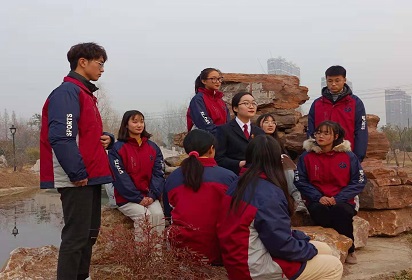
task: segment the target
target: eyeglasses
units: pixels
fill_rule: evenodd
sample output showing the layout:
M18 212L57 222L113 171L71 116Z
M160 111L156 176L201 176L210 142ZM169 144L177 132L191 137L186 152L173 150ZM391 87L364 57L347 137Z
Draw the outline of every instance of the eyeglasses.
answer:
M327 131L318 131L314 132L314 134L315 138L317 136L322 136L320 135L327 136L331 135L331 133Z
M246 101L243 102L238 104L239 105L246 105L244 106L249 107L253 106L251 107L256 107L258 106L257 102L253 101L252 102Z
M222 83L223 79L223 77L215 78L217 77L213 77L211 78L206 78L206 80L210 80L214 83L218 82Z
M263 124L268 125L272 124L270 125L276 125L278 124L274 121L263 121Z
M102 69L104 68L104 63L99 61L94 60L94 62L98 63L101 70Z

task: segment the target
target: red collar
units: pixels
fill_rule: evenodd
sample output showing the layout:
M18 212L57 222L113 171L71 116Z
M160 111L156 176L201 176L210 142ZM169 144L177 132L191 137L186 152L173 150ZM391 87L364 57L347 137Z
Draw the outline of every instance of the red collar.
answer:
M198 159L204 167L212 167L217 166L217 164L214 158L203 158L199 157Z
M210 96L216 98L222 98L223 96L223 92L210 90L205 88L199 88L198 91L199 92Z
M266 180L268 178L264 172L260 172L259 175L259 177ZM249 168L242 167L239 174L240 176L244 174L248 169Z

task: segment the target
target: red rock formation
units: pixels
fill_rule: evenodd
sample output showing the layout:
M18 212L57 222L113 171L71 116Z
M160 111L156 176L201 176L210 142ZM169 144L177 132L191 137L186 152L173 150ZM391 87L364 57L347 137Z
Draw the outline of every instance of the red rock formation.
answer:
M369 234L371 236L379 235L390 236L395 236L401 233L406 232L412 230L412 207L406 207L401 209L391 210L385 210L363 211L362 210L357 214L370 223L370 227Z

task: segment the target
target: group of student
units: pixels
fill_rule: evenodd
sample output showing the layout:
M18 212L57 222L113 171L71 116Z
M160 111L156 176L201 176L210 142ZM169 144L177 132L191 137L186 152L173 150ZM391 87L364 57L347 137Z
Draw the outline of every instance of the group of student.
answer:
M187 114L188 133L182 144L188 156L177 169L164 180L163 156L158 146L152 141L145 125L144 115L136 110L126 111L121 122L116 143L112 135L102 133L102 124L93 93L97 88L89 80L96 81L104 71L104 66L107 56L103 48L93 43L73 45L68 54L71 70L62 85L50 94L43 107L41 139L41 188L57 187L61 195L65 225L62 231L62 242L60 246L57 279L85 279L89 277L91 250L99 232L100 222L100 185L113 181L115 198L119 211L135 221L136 239L140 239L140 222L147 217L160 235L165 227L164 217L171 217L171 225L167 232L172 246L185 247L201 256L211 265L224 265L230 279L340 279L343 269L340 260L333 255L330 247L324 243L311 240L304 232L291 229L291 217L295 211L309 212L315 224L332 228L354 240L352 220L357 211L355 198L362 190L366 181L360 164L366 152L367 134L365 111L362 103L345 83L346 71L342 66L332 66L325 72L328 86L323 89L322 96L314 101L309 115L308 138L304 143L305 152L300 156L296 168L278 135L275 117L270 114L261 115L255 124L251 123L259 106L250 92L238 92L232 99L233 120L219 90L223 79L220 71L212 68L204 69L195 81L196 94L191 101ZM356 263L353 244L348 253L346 263ZM107 155L102 146L109 151Z
M359 156L351 152L351 144L367 140L367 133L361 101L350 92L344 81L346 75L342 66L333 66L326 71L328 87L324 89L325 95L313 103L309 119L309 139L304 142L305 152L300 156L296 168L278 135L275 117L271 114L262 114L253 125L252 120L256 115L258 104L250 92L239 92L233 96L231 105L235 118L231 120L228 108L222 99L223 95L219 90L223 77L218 69L208 68L202 71L195 83L196 95L192 98L187 113L188 133L183 142L184 149L188 155L179 168L169 175L164 186L165 217L171 217L171 226L167 232L172 246L186 247L204 257L206 261L214 265L224 265L230 279L258 279L268 277L274 279L341 279L342 266L338 258L332 256L330 248L325 244L313 241L301 231L291 230L291 216L296 211L308 212L316 225L333 228L354 241L352 220L356 212L355 198L362 190L366 182L359 160L363 159L366 147L354 146ZM162 185L162 155L159 148L149 140L150 134L146 131L143 114L138 111L127 111L123 117L118 140L109 152L110 163L115 174L115 197L120 211L134 220L137 230L143 215L147 215L160 234L164 229L164 216L160 202ZM356 263L353 244L348 253L346 263ZM333 120L341 118L344 113L345 121L342 125ZM337 83L338 78L343 88L333 88ZM360 119L360 128L355 125L355 120ZM327 103L332 106L328 112ZM347 126L348 134L342 127ZM350 126L354 127L352 136Z

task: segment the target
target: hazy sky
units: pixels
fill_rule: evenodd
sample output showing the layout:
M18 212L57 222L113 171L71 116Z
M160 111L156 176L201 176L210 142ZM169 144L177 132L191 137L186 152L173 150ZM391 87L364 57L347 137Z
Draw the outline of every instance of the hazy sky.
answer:
M18 116L28 117L41 111L42 106L49 93L60 83L69 70L66 54L71 45L81 42L95 41L106 48L109 59L99 83L109 93L114 108L121 113L129 109L137 109L146 112L164 111L168 106L186 104L194 93L194 80L203 68L216 67L224 72L263 73L267 70L266 59L281 56L301 67L301 84L309 88L310 99L303 108L307 111L314 98L320 95L320 79L327 67L337 64L344 66L357 94L363 99L368 113L378 114L384 123L384 88L405 85L404 89L412 94L412 0L377 1L363 0L329 1L321 0L310 1L306 0L285 1L263 0L190 1L166 0L134 1L94 1L23 0L19 1L3 1L0 13L0 110L14 110Z

